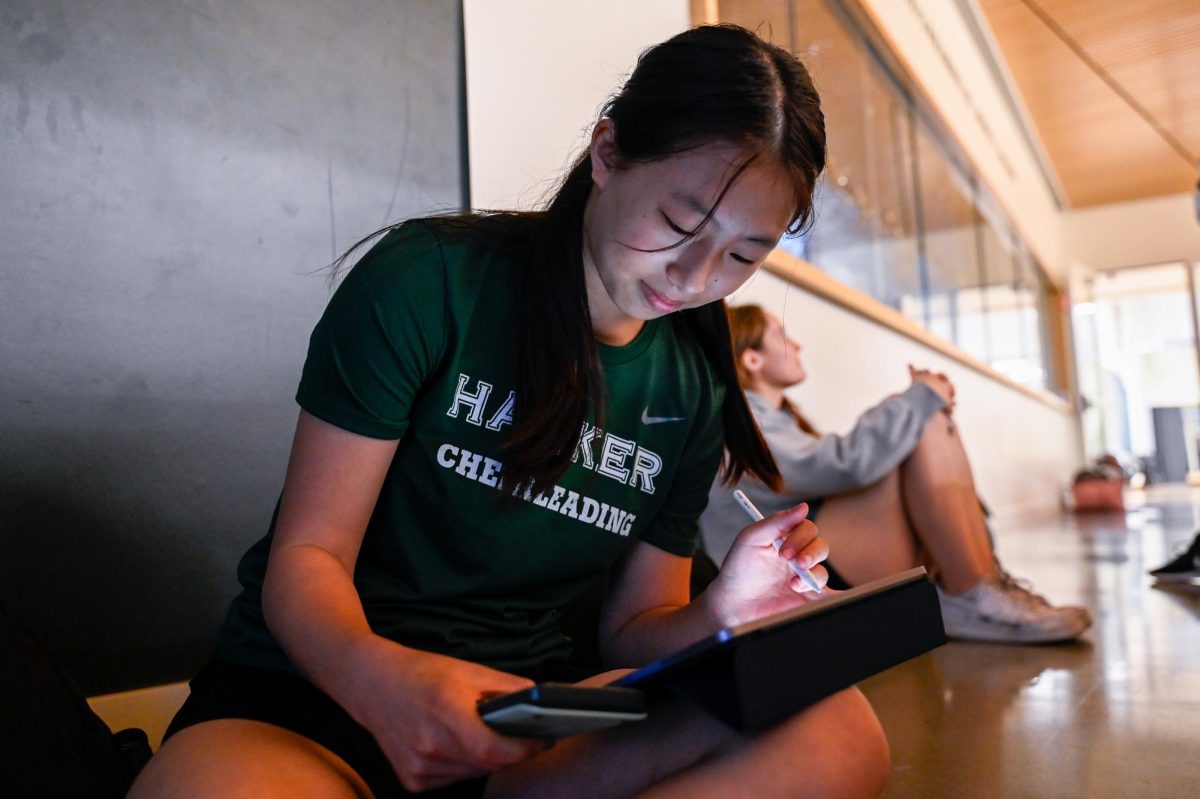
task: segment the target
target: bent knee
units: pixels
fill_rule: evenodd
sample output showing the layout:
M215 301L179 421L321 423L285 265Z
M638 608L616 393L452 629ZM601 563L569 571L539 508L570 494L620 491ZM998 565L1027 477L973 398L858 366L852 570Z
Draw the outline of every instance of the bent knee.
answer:
M832 727L836 732L832 745L839 748L840 754L836 761L854 765L847 775L848 787L852 789L846 796L877 796L881 794L891 771L890 749L882 725L866 697L856 688L849 688L829 698L835 701L831 709L837 722Z
M849 688L828 697L794 718L791 722L810 748L814 740L818 742L819 751L813 751L812 767L822 773L823 785L819 795L825 797L872 797L881 795L891 771L890 750L881 724L865 696L856 688Z

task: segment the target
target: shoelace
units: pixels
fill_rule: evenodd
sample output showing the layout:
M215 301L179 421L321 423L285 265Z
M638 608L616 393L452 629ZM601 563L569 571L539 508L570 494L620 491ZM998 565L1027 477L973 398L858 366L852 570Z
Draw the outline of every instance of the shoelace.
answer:
M1023 598L1030 604L1038 607L1049 608L1052 606L1047 599L1033 590L1032 584L1027 580L1015 577L997 564L998 585L1005 590Z

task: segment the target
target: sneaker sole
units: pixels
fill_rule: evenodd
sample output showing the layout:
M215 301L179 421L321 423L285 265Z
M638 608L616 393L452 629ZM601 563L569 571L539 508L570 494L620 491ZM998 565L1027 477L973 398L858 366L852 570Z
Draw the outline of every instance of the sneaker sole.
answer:
M1171 582L1200 583L1200 572L1194 571L1187 571L1189 572L1150 574L1157 581Z
M989 643L1028 644L1058 643L1077 640L1087 628L1075 632L1047 633L1040 631L1018 630L1005 630L987 631L973 630L969 632L962 632L946 629L946 636L952 640Z
M1078 623L1066 627L1053 630L1036 629L1000 622L983 622L977 617L961 627L959 620L942 618L947 637L956 640L998 643L1054 643L1074 640L1081 636L1091 625L1092 621L1089 615L1080 614L1075 617Z

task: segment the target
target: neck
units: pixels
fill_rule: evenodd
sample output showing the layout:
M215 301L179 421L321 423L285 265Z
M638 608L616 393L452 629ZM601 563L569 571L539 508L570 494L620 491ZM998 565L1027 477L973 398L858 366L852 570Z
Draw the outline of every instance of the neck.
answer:
M602 343L613 346L623 346L633 341L644 326L644 321L628 317L621 313L612 302L596 270L589 263L589 259L585 248L584 265L589 314L595 338Z
M784 389L781 387L755 380L747 388L763 398L771 408L778 409L783 406L784 396Z

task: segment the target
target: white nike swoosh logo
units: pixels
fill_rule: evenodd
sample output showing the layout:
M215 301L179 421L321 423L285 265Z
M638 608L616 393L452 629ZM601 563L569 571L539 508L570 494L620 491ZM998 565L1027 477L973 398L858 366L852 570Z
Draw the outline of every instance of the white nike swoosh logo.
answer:
M684 420L687 417L653 417L648 415L648 407L643 409L641 420L643 424L649 425L667 422L680 421Z

